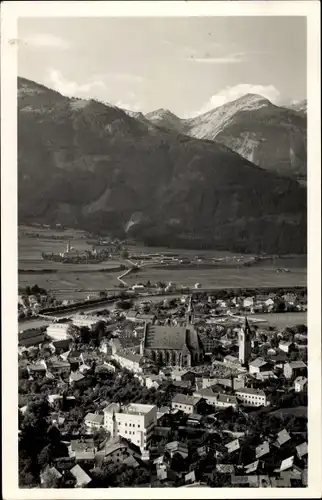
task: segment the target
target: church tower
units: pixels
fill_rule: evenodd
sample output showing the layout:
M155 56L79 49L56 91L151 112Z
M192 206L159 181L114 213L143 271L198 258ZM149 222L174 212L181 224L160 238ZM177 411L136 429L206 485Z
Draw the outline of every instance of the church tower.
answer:
M186 315L186 321L187 325L189 325L193 324L194 320L194 313L192 303L192 297L190 296L189 300L188 307Z
M241 330L239 334L239 362L243 365L247 365L251 355L251 331L247 319L246 315L244 325L241 329Z
M117 435L117 426L116 421L115 412L113 409L112 422L112 439L116 437Z

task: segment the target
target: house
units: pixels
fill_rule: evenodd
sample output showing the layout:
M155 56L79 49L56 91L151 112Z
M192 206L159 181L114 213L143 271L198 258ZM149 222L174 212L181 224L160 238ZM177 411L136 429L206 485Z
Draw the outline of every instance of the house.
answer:
M307 456L308 452L308 446L307 442L304 442L297 446L296 445L296 450L298 458L301 460L305 457Z
M69 379L69 383L76 386L84 381L85 377L83 374L77 371L72 371L70 374Z
M201 397L197 396L196 397L183 395L184 394L176 394L172 400L172 409L177 409L182 411L187 414L191 414L197 412L198 405L202 399Z
M135 318L136 323L137 322L141 322L146 323L144 322L154 323L155 319L156 321L156 316L152 314L143 314L138 313Z
M237 357L230 355L226 355L224 358L224 363L228 365L239 365L239 359Z
M121 406L115 403L110 403L104 410L104 426L107 431L108 429L113 439L119 435L128 439L135 445L140 447L141 451L147 449L153 434L157 421L157 408L155 405L151 405L132 403L126 406Z
M262 372L267 371L269 367L269 364L262 358L259 357L249 362L249 373L252 374L256 374Z
M31 330L27 330L19 332L18 336L18 340L19 346L29 347L30 346L35 346L41 344L45 339L45 333L37 329L29 329Z
M62 478L62 474L53 466L54 467L47 467L40 475L40 482L42 485L46 485L47 481L51 479L55 479L59 482Z
M195 380L195 375L192 371L188 370L186 370L174 369L171 374L171 376L172 380L177 381L189 381L193 384Z
M72 340L69 338L61 340L53 341L51 341L48 345L48 346L52 353L59 354L63 352L69 351Z
M124 350L123 351L119 351L112 355L112 358L119 363L122 368L125 368L134 373L142 373L143 371L142 366L141 368L140 361L142 360L142 356L137 354L129 353Z
M72 439L68 447L69 458L75 458L76 462L80 462L88 464L94 463L95 455L96 451L97 451L95 447L93 438L85 438L83 437L79 439Z
M274 470L274 472L280 472L285 471L292 468L294 463L294 456L291 456L283 460L282 461L280 467Z
M212 386L205 389L198 390L193 393L193 396L202 398L210 405L217 407L225 408L230 407L237 408L238 404L238 400L237 397L233 395L221 394L216 390L214 390L216 386Z
M284 374L285 378L290 379L301 376L306 376L307 374L307 368L306 364L302 361L291 361L293 362L289 362L285 363L284 368Z
M48 326L47 327L46 332L48 337L52 340L56 341L65 340L71 337L70 334L70 323L55 323Z
M295 345L294 342L290 341L281 340L278 346L280 350L288 354L293 350L295 349Z
M268 404L267 397L264 391L262 390L250 388L242 388L244 389L239 389L235 391L235 395L242 400L243 404L246 406L250 406L254 407L261 406L267 406Z
M187 421L187 425L194 426L200 426L203 419L203 416L198 414L193 414L195 413L191 414L190 414Z
M102 427L104 420L104 416L97 413L89 413L85 416L84 420L85 426L90 430L97 430Z
M230 475L234 473L235 468L233 464L216 463L216 472L220 474L228 474Z
M162 416L169 414L171 412L171 408L168 406L161 406L157 411L157 419L158 421L164 417Z
M153 388L157 389L160 387L161 383L159 376L155 375L149 375L145 377L145 386L149 389Z
M106 355L111 355L112 353L112 348L109 343L109 342L105 337L101 342L99 347L99 351Z
M255 452L256 459L262 458L270 453L270 447L268 442L266 441L256 447Z
M90 329L100 321L102 319L96 316L86 315L77 314L72 318L72 322L74 326L81 327L85 327L90 328Z
M177 441L172 441L174 442L167 443L165 447L165 451L166 451L170 454L171 458L177 453L178 453L183 457L181 458L185 458L188 456L189 452L188 447L185 443Z
M290 441L291 438L289 434L286 429L282 429L277 435L277 438L275 442L275 446L280 447L282 446L289 441Z
M306 390L307 388L308 383L308 379L306 377L300 376L294 380L294 386L295 392L302 392Z
M71 369L71 367L69 361L64 361L56 357L55 357L48 359L48 367L53 375L60 375L69 374Z
M243 300L243 306L244 308L248 308L251 309L254 305L254 297L248 297Z
M87 486L91 481L91 479L85 471L77 464L71 469L70 468L70 473L74 478L76 480L76 484L75 486L79 488L83 488Z
M30 376L40 375L41 376L45 376L45 375L47 371L47 365L45 361L46 360L41 360L38 362L30 364L27 366L27 370Z
M226 444L225 443L225 447L227 448L227 453L230 454L239 450L240 448L240 444L238 439L236 439Z
M256 472L257 472L259 465L259 461L258 459L254 462L252 462L252 463L245 466L244 469L245 474L252 474Z
M66 419L64 418L66 417L61 416L57 413L52 413L51 415L50 413L50 418L51 424L56 426L58 428L62 427L64 424Z
M275 304L275 300L274 302L273 298L269 297L268 299L264 301L265 304L269 310L273 308Z
M141 457L141 452L139 447L135 445L129 440L119 435L114 438L109 440L105 445L102 450L98 452L97 456L102 457L105 462L109 462L111 461L116 464L119 463L124 463L127 458L134 457Z

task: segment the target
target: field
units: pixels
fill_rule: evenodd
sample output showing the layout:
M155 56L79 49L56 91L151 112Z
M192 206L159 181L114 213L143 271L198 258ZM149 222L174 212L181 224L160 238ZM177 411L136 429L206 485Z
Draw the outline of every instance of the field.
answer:
M268 322L269 325L273 327L277 327L278 329L282 329L287 327L291 327L296 325L303 324L307 325L307 312L294 312L292 313L276 313L258 314L250 315L249 318L250 322L252 318L262 319Z
M118 260L109 260L96 264L66 264L41 260L41 251L58 253L66 247L69 237L72 245L79 250L92 248L86 243L86 237L84 232L70 229L63 231L34 227L20 226L18 233L18 269L26 271L34 271L29 273L25 272L19 274L19 286L38 285L52 291L59 299L85 299L90 291L99 291L105 289L115 289L119 284L117 278L121 273L119 271L104 273L98 271L104 268L115 268L121 264ZM138 282L145 282L149 281L154 284L159 281L175 283L178 287L183 286L193 286L198 282L204 288L257 287L274 286L306 286L306 261L304 257L291 256L287 258L266 261L252 267L239 268L231 267L205 269L199 268L184 269L158 268L146 267L137 273L126 276L125 280L130 286ZM182 255L191 256L210 256L217 257L234 256L228 252L181 250L138 246L128 248L135 253L178 252ZM277 273L277 268L290 268L290 273ZM41 273L42 269L55 269L56 273ZM38 237L30 237L31 232Z
M282 266L269 266L264 264L251 267L239 268L227 268L199 269L171 269L171 267L163 269L144 268L138 273L129 275L125 280L132 285L139 281L144 283L148 280L154 283L158 281L162 281L167 283L171 281L177 285L194 286L197 282L200 283L202 288L210 288L272 286L306 286L306 268L295 267L288 273L277 273L277 269Z

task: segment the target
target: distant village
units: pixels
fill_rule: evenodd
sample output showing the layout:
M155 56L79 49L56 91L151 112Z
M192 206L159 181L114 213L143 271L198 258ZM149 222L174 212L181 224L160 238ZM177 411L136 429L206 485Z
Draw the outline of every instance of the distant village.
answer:
M19 332L19 487L37 488L112 487L120 486L145 487L301 487L307 486L307 326L294 321L292 327L278 328L256 320L255 311L306 310L306 297L304 293L269 294L246 297L196 291L192 294L161 298L155 303L145 296L135 300L125 293L110 307L91 314L76 313L44 326ZM32 307L34 297L41 307L46 295L30 288L25 307Z

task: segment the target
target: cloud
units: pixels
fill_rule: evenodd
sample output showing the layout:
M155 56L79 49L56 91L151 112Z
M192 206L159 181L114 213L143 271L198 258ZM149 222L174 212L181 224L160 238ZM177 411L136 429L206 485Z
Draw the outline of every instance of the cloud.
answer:
M106 90L106 86L105 82L101 80L94 77L84 83L80 84L74 81L67 80L58 70L52 69L48 71L48 75L47 77L48 83L53 89L58 91L64 95L70 97L94 98L101 99L101 92L98 93L98 90Z
M94 75L85 82L81 83L66 79L57 69L50 69L47 74L47 78L48 86L58 91L62 94L69 97L77 97L85 99L95 99L107 104L112 103L116 106L122 108L132 111L141 111L141 105L137 100L136 94L133 90L129 91L122 91L122 85L117 86L119 96L122 95L121 99L116 98L112 99L107 98L111 91L115 90L115 84L119 79L122 81L128 77L135 77L135 75L119 74ZM110 82L114 83L109 87Z
M142 109L142 105L141 107L140 103L130 102L125 102L121 100L120 100L115 103L115 105L116 107L121 108L125 110L137 112L140 112Z
M239 52L240 53L235 53L224 56L220 56L212 57L211 55L207 54L206 54L202 57L196 57L192 54L189 58L186 58L186 60L197 63L204 64L233 64L240 63L246 60L247 55L248 54Z
M189 114L189 117L204 113L213 109L226 103L237 99L241 97L246 94L257 94L262 96L274 103L279 102L280 98L280 93L274 85L244 84L238 84L231 87L226 87L214 95L203 105L199 111Z
M44 48L45 49L51 48L56 49L67 50L70 48L70 44L68 41L56 36L46 33L38 33L24 39L25 45L40 49Z

